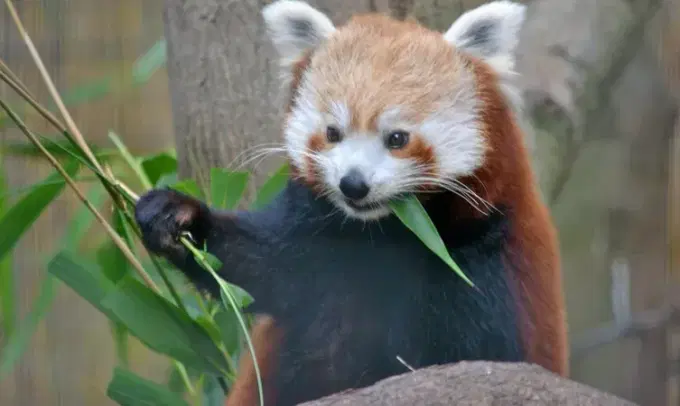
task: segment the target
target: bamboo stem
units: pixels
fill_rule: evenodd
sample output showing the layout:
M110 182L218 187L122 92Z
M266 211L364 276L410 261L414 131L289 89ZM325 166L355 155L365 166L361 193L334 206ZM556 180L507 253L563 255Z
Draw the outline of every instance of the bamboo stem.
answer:
M0 74L3 80L35 108L52 124L61 131L71 141L77 145L90 161L103 181L112 198L116 202L119 198L105 183L113 184L125 192L135 200L139 198L128 187L106 173L85 141L62 100L30 37L26 31L11 0L5 0L6 5L15 24L27 47L53 99L67 124L62 124L57 118L44 108L31 96L26 87L21 85L18 79L4 63L1 66ZM112 239L150 288L160 293L159 289L145 271L143 267L122 239L85 197L59 163L11 110L6 104L2 103L3 107L10 117L62 175L81 200L102 224Z
M13 73L6 63L5 64L0 58L0 72L4 71L13 81L21 85L23 90L27 92L29 92L28 91L27 87L23 85L17 75Z
M15 74L0 60L0 78L14 90L49 122L54 126L73 144L78 147L90 162L92 170L100 179L123 215L130 216L120 198L136 202L140 197L114 176L109 167L104 168L87 144L85 140L65 106L30 37L26 31L11 0L4 1L15 24L27 47L53 99L67 125L62 124L55 116L37 102ZM95 216L120 250L150 288L161 296L160 291L126 243L82 193L54 156L43 146L39 140L1 99L0 105L7 113L10 118L57 170L83 203ZM245 323L236 307L234 299L227 290L227 295L235 308L237 316L246 336L253 359L255 359L254 350ZM159 266L159 272L179 307L186 312L184 304L167 277ZM190 392L194 391L184 365L175 361L175 365ZM260 375L256 364L256 372L261 405L263 401ZM199 251L185 239L184 245L194 253ZM226 394L226 386L222 377L217 378ZM229 355L225 353L228 363L233 368ZM146 188L153 186L144 181ZM214 278L219 277L212 271Z
M64 119L69 130L75 141L83 151L83 152L96 168L103 173L101 166L90 149L65 106L41 59L39 54L23 25L15 8L10 0L5 0L5 3L16 26L26 45L33 59L35 64L49 91Z
M55 116L36 101L34 97L30 94L28 90L18 79L9 68L4 68L0 70L0 79L13 89L18 95L32 106L32 107L58 130L64 133L68 133L67 129ZM4 65L1 60L0 61L0 65Z
M73 137L63 123L48 110L37 102L27 89L19 80L13 72L0 60L0 79L13 89L20 97L27 102L42 116L68 139L73 144L80 149L82 153L86 153L82 148L81 144ZM139 197L131 191L129 187L121 182L108 172L102 172L96 167L99 162L94 162L90 162L90 167L100 179L116 204L120 207L120 202L110 186L111 185L115 186L122 190L135 200ZM88 157L91 161L93 159Z
M52 165L61 175L82 202L93 214L101 224L126 258L138 272L145 283L158 293L160 292L156 285L145 272L143 267L127 245L101 214L85 196L55 157L44 147L35 134L32 133L21 120L9 107L4 101L0 99L0 106L17 126L27 137L41 152Z
M0 60L0 79L13 89L21 98L27 102L42 116L83 153L82 147L70 133L63 123L44 107L38 103L23 84L18 79L8 67ZM118 187L126 192L130 190L129 188L113 177L110 173L102 172L96 167L96 163L90 162L89 167L100 179L116 204L120 207L120 203L117 198L110 185ZM134 193L130 196L137 196Z
M5 0L6 5L15 24L27 47L41 76L66 123L66 126L32 97L27 89L6 65L0 61L0 78L21 96L47 120L74 144L76 145L90 162L93 170L104 184L116 204L122 203L118 201L127 194L127 200L137 201L140 197L126 185L121 182L111 173L110 168L104 169L90 149L65 106L30 37L26 31L11 0ZM141 277L156 293L160 295L159 289L146 273L130 249L123 240L87 199L64 170L59 163L2 100L0 100L0 105L20 129L43 154L63 177L79 198L101 223L116 245L139 273ZM225 292L237 312L237 316L246 336L250 348L251 356L255 357L253 347L245 323L238 310L233 297L227 288ZM190 242L183 238L183 244L196 256L199 251ZM263 401L261 381L259 371L256 364L260 402ZM219 283L219 278L208 264L208 268ZM182 302L178 299L178 305L183 308ZM199 260L203 259L202 255L198 254ZM221 379L221 386L226 389Z

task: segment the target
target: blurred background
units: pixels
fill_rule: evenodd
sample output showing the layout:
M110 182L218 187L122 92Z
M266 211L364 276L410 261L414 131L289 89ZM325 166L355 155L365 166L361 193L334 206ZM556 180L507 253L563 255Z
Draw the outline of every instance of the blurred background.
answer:
M522 76L527 104L522 118L541 188L559 229L572 349L572 378L646 406L680 405L680 324L678 279L680 268L680 134L677 120L680 91L680 0L526 0L529 10L519 45L517 69ZM110 146L109 130L115 131L136 154L152 153L177 146L181 173L197 176L212 165L228 165L248 147L279 139L280 112L273 51L264 36L259 11L267 1L241 0L129 0L107 1L75 0L22 0L13 2L83 134L93 145ZM116 359L110 323L89 304L58 282L46 286L45 261L63 237L63 229L80 205L68 190L41 215L3 265L11 285L0 286L14 295L17 325L33 323L25 349L12 372L0 382L0 405L113 405L105 393ZM469 0L416 0L412 2L369 0L310 1L341 24L351 13L369 10L407 12L428 26L444 31L461 12L485 2ZM51 170L42 160L19 151L24 138L1 117L2 168L10 193L44 178ZM4 4L0 8L0 56L41 101L49 105L51 99ZM159 382L167 379L168 361L130 338L130 369ZM55 132L28 108L22 115L30 127L50 137ZM261 177L281 161L271 157L252 168ZM81 248L105 238L95 226ZM9 88L0 84L0 98L19 102ZM201 131L200 141L190 137Z

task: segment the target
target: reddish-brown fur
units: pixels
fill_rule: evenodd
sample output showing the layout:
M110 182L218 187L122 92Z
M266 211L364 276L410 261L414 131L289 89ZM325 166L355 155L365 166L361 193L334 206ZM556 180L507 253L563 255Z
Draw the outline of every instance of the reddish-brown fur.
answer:
M520 327L533 326L523 331L524 342L528 350L529 360L563 376L568 375L568 347L559 253L556 233L547 209L541 200L530 164L529 156L522 139L523 135L513 117L509 107L498 90L496 76L487 65L473 58L467 58L477 79L479 99L484 103L481 113L484 134L489 143L485 165L471 178L464 181L481 196L495 205L501 205L510 210L513 220L508 249L513 254L510 258L524 260L523 264L512 264L522 272L516 275L520 282L518 287L523 301L522 306L530 322ZM452 208L452 216L459 216L466 212L472 217L481 214L457 198Z
M462 181L488 202L509 209L513 219L506 261L521 260L525 262L512 268L522 270L517 276L522 308L529 322L521 324L523 340L528 352L529 360L563 376L568 376L568 348L559 254L556 234L547 209L540 199L521 132L506 101L499 90L496 75L485 63L470 56L458 54L444 42L441 34L427 29L412 21L399 22L380 15L370 14L353 17L336 36L344 36L343 45L349 48L336 47L326 53L325 58L341 58L341 53L367 43L379 43L383 48L373 46L370 51L375 53L374 66L388 72L398 71L393 75L403 92L369 92L371 85L390 88L390 79L376 80L365 72L346 72L357 79L355 92L325 82L325 91L329 96L341 95L349 97L352 108L351 127L362 130L376 130L376 118L388 104L397 102L414 107L409 118L413 120L423 119L430 112L429 105L449 89L440 83L455 80L459 74L452 68L451 59L455 58L475 75L478 98L483 102L480 111L481 128L487 144L484 166ZM251 358L244 357L237 382L229 397L226 406L249 406L258 404L256 380ZM275 369L276 347L281 334L270 321L255 327L253 333L259 336L254 343L261 369L268 373ZM393 154L400 157L416 157L420 163L434 163L433 145L427 145L416 133L409 147ZM431 52L431 60L424 69L421 61L409 61L400 50L406 43L417 41ZM305 71L312 63L312 56L309 52L294 66L287 114L292 110L296 90ZM468 203L451 194L451 220L483 215ZM292 174L315 187L316 180L312 163L307 161L309 168L297 168L291 165ZM409 74L432 76L433 80L427 89L409 90ZM309 149L317 151L327 147L324 134L316 134L309 142ZM390 59L388 55L400 55L400 60ZM408 69L421 69L414 73Z
M302 79L303 74L308 67L310 62L311 53L308 53L292 66L292 78L289 90L289 97L285 107L286 116L290 114L295 104L296 93ZM315 185L313 174L308 172L307 173L300 171L304 168L298 168L293 165L289 165L292 177L305 181L308 185L313 186ZM323 141L318 139L318 137L311 137L308 148L313 151L319 150L323 147L318 143ZM307 162L308 168L313 168L314 166L312 162Z
M435 101L450 96L451 83L456 83L461 73L456 67L455 50L446 42L441 34L411 22L400 22L379 14L356 15L329 39L327 46L319 50L309 66L315 71L313 83L321 95L324 106L335 100L344 100L351 108L351 127L357 131L377 131L377 117L390 105L409 106L410 110L402 112L406 119L416 122L425 118L432 110ZM347 55L360 53L362 58L348 58ZM418 58L413 57L412 50L418 48Z
M261 374L265 406L274 406L276 394L270 382L276 370L279 343L283 332L277 327L273 318L260 314L251 328L250 334ZM225 406L244 406L259 405L259 396L257 378L251 353L248 351L242 355L239 365L238 375L225 402Z

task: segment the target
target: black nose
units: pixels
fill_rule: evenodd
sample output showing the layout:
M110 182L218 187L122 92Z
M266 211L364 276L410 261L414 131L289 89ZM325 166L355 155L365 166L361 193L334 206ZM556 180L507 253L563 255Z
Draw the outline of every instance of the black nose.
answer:
M370 190L370 189L363 176L360 171L353 169L348 171L346 175L341 178L339 186L342 193L349 199L358 200L367 196Z

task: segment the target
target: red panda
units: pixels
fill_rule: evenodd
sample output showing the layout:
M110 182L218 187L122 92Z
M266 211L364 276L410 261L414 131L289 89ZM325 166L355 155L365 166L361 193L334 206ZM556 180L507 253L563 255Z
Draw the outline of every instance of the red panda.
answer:
M568 345L557 236L548 211L541 200L515 114L521 100L513 82L514 51L526 6L499 0L464 13L443 35L411 21L397 21L379 14L357 15L338 28L323 14L302 1L279 0L262 9L269 36L280 57L283 82L290 93L282 134L293 175L285 189L267 208L259 211L218 212L193 198L168 189L151 190L138 201L135 214L147 248L171 260L197 287L216 293L217 286L176 239L185 230L222 261L221 277L248 290L255 300L248 311L261 316L251 332L263 379L266 405L288 406L372 383L407 370L399 358L416 368L465 360L529 361L565 377L568 373ZM478 289L472 289L429 250L391 214L389 203L414 193L421 200L451 254ZM258 405L257 385L251 358L246 354L226 405Z

